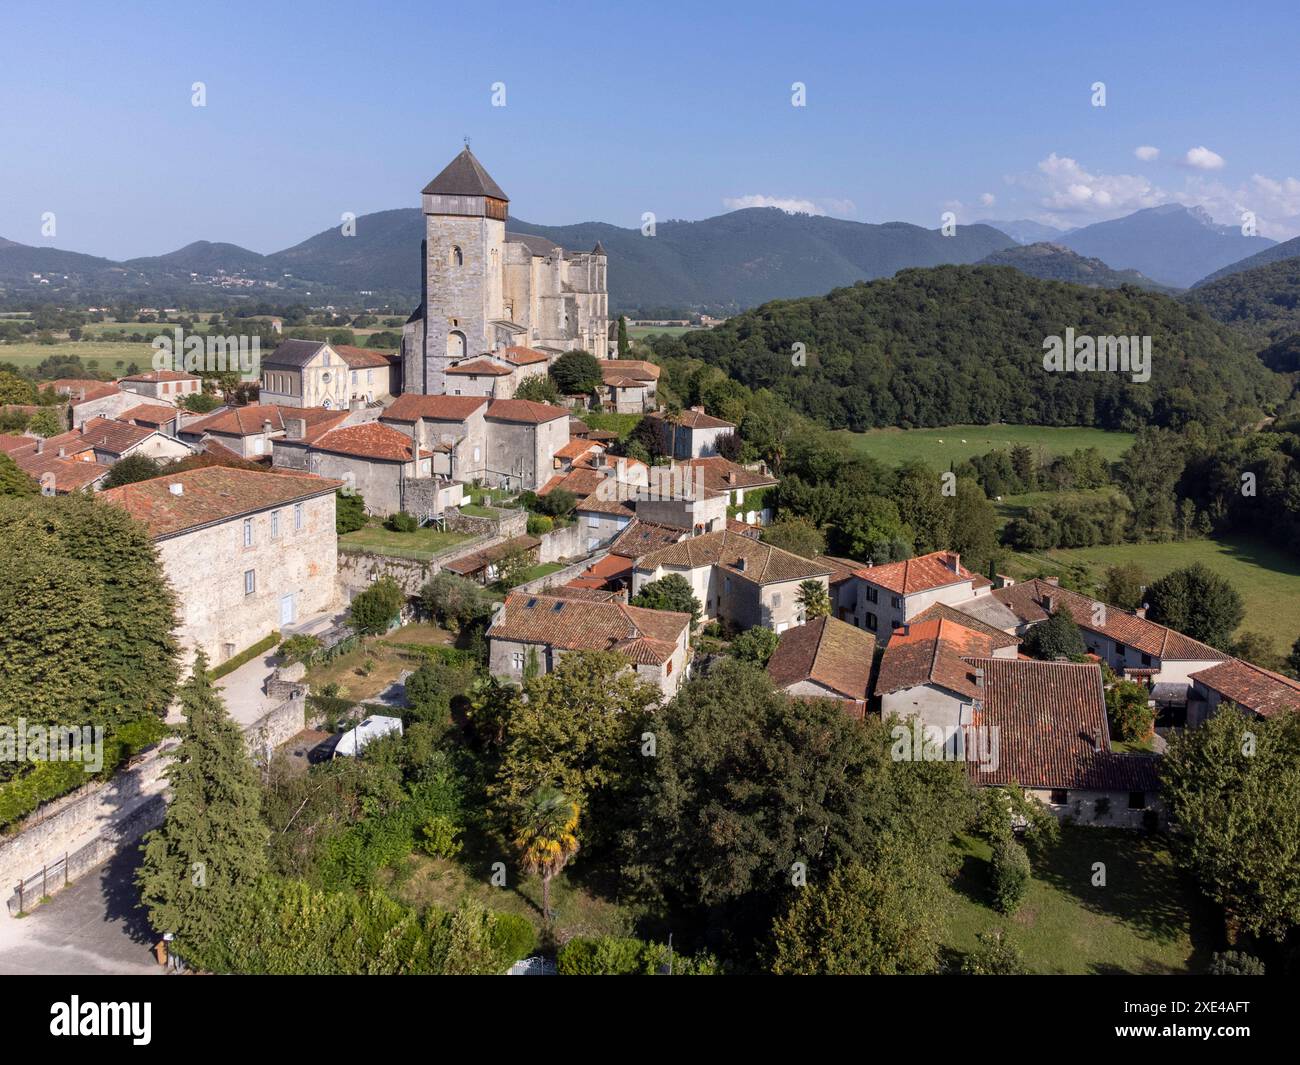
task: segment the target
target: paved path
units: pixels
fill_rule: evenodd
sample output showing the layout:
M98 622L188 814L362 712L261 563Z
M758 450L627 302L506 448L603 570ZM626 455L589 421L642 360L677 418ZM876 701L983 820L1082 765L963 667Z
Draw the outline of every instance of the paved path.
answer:
M118 974L161 975L165 972L156 962L150 950L155 939L137 901L133 880L139 855L132 846L103 865L91 871L22 918L11 918L5 913L0 914L0 975L85 975Z

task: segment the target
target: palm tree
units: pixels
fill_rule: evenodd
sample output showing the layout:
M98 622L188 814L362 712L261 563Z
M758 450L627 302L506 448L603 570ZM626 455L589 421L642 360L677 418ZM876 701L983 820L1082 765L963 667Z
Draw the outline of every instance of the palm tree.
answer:
M831 602L826 588L818 581L809 579L801 582L797 595L797 601L803 609L805 620L812 620L818 617L831 614Z
M514 843L520 848L522 865L526 874L539 873L542 879L542 905L544 920L549 924L551 919L550 896L550 883L579 849L576 831L580 814L580 805L555 787L540 787L526 797Z

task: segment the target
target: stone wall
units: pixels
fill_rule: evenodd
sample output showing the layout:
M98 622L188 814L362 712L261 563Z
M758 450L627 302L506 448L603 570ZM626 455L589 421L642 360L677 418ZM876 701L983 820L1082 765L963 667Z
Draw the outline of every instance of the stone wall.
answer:
M16 884L23 877L29 883L25 904L30 908L32 878L45 867L59 870L42 889L52 893L64 885L63 859L67 858L66 878L70 881L138 840L162 821L165 811L166 769L178 740L170 738L134 757L128 765L107 781L95 781L38 809L0 842L0 894L9 902L5 910L12 915L18 907ZM259 758L305 728L305 700L301 691L243 730L246 743L253 758Z
M448 530L476 535L490 535L508 538L525 534L527 530L527 512L521 508L495 510L497 517L493 518L463 514L456 508L448 508L445 516Z
M338 582L345 601L350 602L355 595L369 587L374 581L386 577L391 577L408 596L417 595L424 584L448 562L495 543L502 538L492 533L487 533L448 548L426 560L403 558L343 548L338 552Z
M577 558L587 553L585 533L580 523L574 523L565 527L553 529L541 536L541 545L539 549L539 563L543 564L573 558Z

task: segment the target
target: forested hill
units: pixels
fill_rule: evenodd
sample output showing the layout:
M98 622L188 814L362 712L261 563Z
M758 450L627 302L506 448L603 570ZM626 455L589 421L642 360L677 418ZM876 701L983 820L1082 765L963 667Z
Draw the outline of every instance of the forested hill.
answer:
M1197 309L1162 295L1131 288L1100 290L1031 278L1006 267L942 266L902 271L893 277L834 290L826 296L768 303L710 330L653 340L659 357L689 356L717 366L749 388L772 388L808 415L831 427L934 426L999 422L1130 429L1146 423L1179 426L1192 419L1208 421L1242 408L1262 409L1282 398L1282 379L1263 366L1246 340ZM1152 377L1144 384L1118 373L1054 373L1043 370L1043 339L1071 327L1080 335L1152 336ZM806 366L792 365L793 344L806 344Z
M1239 272L1232 273L1193 289L1184 296L1185 301L1202 307L1217 320L1242 328L1264 342L1280 340L1300 333L1300 257L1291 257Z

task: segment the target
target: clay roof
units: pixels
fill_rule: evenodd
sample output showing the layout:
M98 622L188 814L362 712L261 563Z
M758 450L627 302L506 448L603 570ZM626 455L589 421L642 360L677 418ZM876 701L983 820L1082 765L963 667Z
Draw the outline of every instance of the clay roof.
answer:
M646 360L630 359L611 359L601 361L602 375L609 374L647 381L658 380L661 375L661 368L656 364Z
M614 539L609 548L610 554L633 559L639 558L654 550L679 542L685 534L685 530L667 525L636 519L630 524Z
M528 535L520 535L463 556L450 562L444 563L443 568L461 575L473 574L515 551L530 551L540 546L541 541L536 537Z
M990 639L992 647L999 648L1018 645L1020 641L1018 637L1007 633L946 603L936 603L912 618L912 624L918 624L929 621L944 619L986 636Z
M445 372L449 374L469 375L508 376L513 372L509 367L505 367L493 362L488 357L478 357L471 360L448 367Z
M527 400L513 399L498 399L490 403L486 417L494 420L538 424L549 422L561 418L568 418L568 411L562 408Z
M286 419L300 419L306 422L308 432L322 424L335 424L347 416L349 412L316 407L291 407L273 404L251 404L243 406L233 407L181 425L179 432L185 435L201 435L208 432L239 436L261 434L265 422L270 421L272 432L284 431Z
M509 198L490 176L467 146L421 191L426 195L483 196L503 200Z
M988 656L997 645L992 637L944 618L940 618L896 630L889 639L882 657L875 693L881 695L920 686L935 685L967 698L978 698L980 690L972 668L965 661L966 656Z
M391 366L393 356L389 353L376 349L369 349L346 345L331 345L332 349L340 356L350 369L359 369L385 367Z
M1228 655L1167 627L1137 616L1117 607L1107 606L1092 598L1039 579L1035 579L992 591L992 595L1026 622L1042 621L1052 612L1064 608L1081 628L1104 635L1112 640L1165 661L1226 660ZM1098 606L1104 606L1104 624L1094 624ZM1053 605L1050 611L1046 605L1049 597Z
M0 434L0 453L10 453L20 449L34 446L35 442L34 437L12 434Z
M1263 717L1270 717L1287 710L1300 710L1300 682L1238 659L1229 659L1214 666L1191 674L1191 678L1216 691L1224 698Z
M156 433L156 429L115 420L97 417L91 419L84 423L80 431L80 444L82 448L90 447L120 455L143 442ZM62 445L57 437L47 442L47 450L52 443L55 448Z
M752 471L721 456L709 456L678 461L675 466L702 471L705 490L711 493L771 486L778 483L778 479L767 473Z
M570 586L593 588L604 588L610 585L618 586L629 582L634 561L628 557L611 553L604 556L589 566L579 575L569 582Z
M111 469L111 465L59 457L56 449L47 447L44 452L37 454L33 449L10 453L13 461L38 484L44 474L53 473L56 493L64 493L80 490L89 487L106 476Z
M155 426L163 425L176 419L180 413L177 408L163 404L142 403L118 415L117 420L127 422L136 421Z
M173 370L155 370L126 376L119 380L123 381L156 383L161 382L188 381L197 381L202 380L198 375L186 372Z
M776 687L785 688L800 682L810 681L826 687L847 699L866 700L876 638L864 630L830 617L820 617L801 625L786 629L767 665L767 671Z
M334 429L322 435L311 444L315 450L379 461L406 462L412 461L414 449L412 438L392 427L371 422L354 426ZM433 454L428 449L422 449L421 456L428 457Z
M633 607L613 602L594 602L547 595L533 595L514 593L507 598L503 611L497 615L487 633L489 639L494 638L541 644L568 650L615 650L642 664L662 664L670 658L681 636L690 626L691 618L689 614Z
M971 777L979 784L1017 784L1023 787L1153 791L1159 789L1154 757L1111 752L1100 667L1096 665L1016 659L978 658L969 663L986 671L981 703L975 714L975 724L998 729L998 765L987 772L972 763Z
M256 472L221 466L209 466L113 488L102 493L103 500L121 506L145 525L153 538L158 539L229 520L279 505L284 505L335 491L344 482L314 476L273 472ZM183 492L178 495L170 491L173 484L183 485Z
M81 402L87 402L115 394L121 391L117 383L88 379L56 379L44 387L52 388L56 393L69 396L73 406ZM80 391L85 389L85 398L81 400Z
M501 358L518 366L535 364L541 362L547 362L549 357L545 353L523 346L509 346L499 353Z
M971 580L975 575L960 565L959 555L946 551L937 551L913 559L876 566L860 566L854 575L897 594L906 595Z
M675 422L678 426L689 429L736 429L735 424L709 415L701 411L687 409L682 411L674 418L661 414L652 414L647 417L670 423Z
M605 446L597 442L574 438L556 451L554 458L576 460L591 451L596 450L603 454Z
M424 395L408 393L397 397L381 416L381 420L390 421L413 422L421 418L433 420L463 422L481 407L488 405L488 399L484 397L441 395Z
M758 584L765 584L806 579L830 574L829 567L726 529L693 537L648 553L637 564L638 569L651 571L659 567L693 569L711 565L718 566Z
M327 342L292 338L281 339L272 352L262 358L263 366L286 366L300 369L308 365L326 344Z

